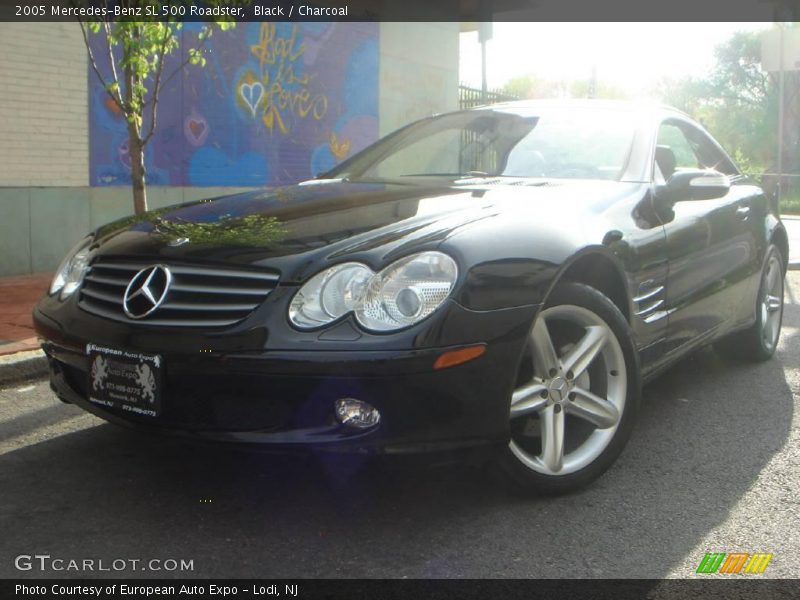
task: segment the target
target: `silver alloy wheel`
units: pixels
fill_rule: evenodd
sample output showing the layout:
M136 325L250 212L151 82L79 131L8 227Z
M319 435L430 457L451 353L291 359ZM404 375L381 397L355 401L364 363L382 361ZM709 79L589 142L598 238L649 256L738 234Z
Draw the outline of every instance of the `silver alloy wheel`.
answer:
M777 343L780 331L783 303L783 287L782 266L779 257L773 253L769 259L762 284L765 291L761 306L762 339L766 347L770 351L774 349Z
M627 371L623 351L614 333L605 321L588 309L572 305L559 305L542 310L530 333L533 367L533 378L513 391L510 409L510 419L538 417L541 451L537 454L532 453L512 437L509 448L519 461L532 470L548 475L565 475L580 470L594 461L607 447L613 438L623 413L627 392ZM575 447L565 451L565 437L568 423L567 416L573 416L592 425L595 429ZM557 346L550 334L550 326L559 321L578 327L583 331L579 341L556 350ZM606 375L603 393L593 387L588 371L596 365L602 366Z

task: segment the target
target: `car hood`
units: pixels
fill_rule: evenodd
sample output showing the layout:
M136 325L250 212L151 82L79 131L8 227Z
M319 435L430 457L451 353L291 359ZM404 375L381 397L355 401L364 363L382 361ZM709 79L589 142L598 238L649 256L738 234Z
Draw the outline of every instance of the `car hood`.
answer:
M281 270L283 282L300 281L330 263L356 259L378 269L403 254L435 248L454 234L498 216L537 223L564 223L565 217L574 223L577 214L599 214L616 198L631 192L631 185L612 182L537 182L513 185L504 184L420 185L416 183L352 182L313 180L296 185L193 202L151 211L143 215L124 218L99 228L95 233L95 253L100 256L128 257L169 263L175 262L264 267Z

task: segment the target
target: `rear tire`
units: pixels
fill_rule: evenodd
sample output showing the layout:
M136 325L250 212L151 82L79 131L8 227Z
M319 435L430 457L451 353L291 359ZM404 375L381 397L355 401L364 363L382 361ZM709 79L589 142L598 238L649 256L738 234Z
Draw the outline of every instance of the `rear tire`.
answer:
M756 319L752 326L742 331L734 333L715 344L715 349L722 354L736 359L753 362L760 362L768 360L773 356L778 344L782 324L784 293L784 261L779 249L774 245L769 245L767 252L767 256L762 273L755 307Z
M498 471L520 491L537 494L562 494L584 487L605 472L617 458L629 439L638 409L640 394L640 379L637 356L628 323L617 307L602 293L584 284L567 282L557 285L533 325L529 337L530 341L523 353L509 411L511 438L509 444L500 450L497 457Z

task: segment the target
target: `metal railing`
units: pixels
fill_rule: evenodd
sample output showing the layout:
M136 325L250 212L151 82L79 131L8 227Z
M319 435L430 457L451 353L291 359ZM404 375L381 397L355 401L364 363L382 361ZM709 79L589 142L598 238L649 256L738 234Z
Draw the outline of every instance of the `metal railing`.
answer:
M496 90L487 90L485 93L483 90L464 85L459 85L459 108L466 109L478 106L502 102L518 100L518 97Z
M770 200L770 205L774 212L800 214L800 174L765 172L745 172L744 174L751 178L761 186Z

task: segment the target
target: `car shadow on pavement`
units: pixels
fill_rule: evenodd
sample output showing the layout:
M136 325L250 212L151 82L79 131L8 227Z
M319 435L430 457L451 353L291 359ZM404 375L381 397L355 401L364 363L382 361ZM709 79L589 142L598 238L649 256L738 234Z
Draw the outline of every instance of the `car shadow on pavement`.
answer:
M36 432L49 426L57 425L65 421L75 418L75 413L71 410L65 410L64 405L59 402L10 418L0 420L0 440L7 440L12 437L22 436Z
M431 466L420 460L368 463L364 457L332 454L317 456L279 455L137 433L91 419L87 428L40 440L0 454L0 577L43 576L38 571L20 572L13 567L14 555L44 553L68 559L167 558L194 560L194 572L102 572L45 574L83 576L315 577L664 577L690 554L710 531L722 524L790 436L794 401L783 368L800 366L798 343L786 343L800 325L800 306L786 306L786 333L779 353L772 361L758 365L727 362L709 349L698 352L646 387L638 427L620 460L595 485L575 494L553 498L523 498L507 491L485 472L467 465ZM63 415L79 414L75 407L63 407Z

